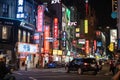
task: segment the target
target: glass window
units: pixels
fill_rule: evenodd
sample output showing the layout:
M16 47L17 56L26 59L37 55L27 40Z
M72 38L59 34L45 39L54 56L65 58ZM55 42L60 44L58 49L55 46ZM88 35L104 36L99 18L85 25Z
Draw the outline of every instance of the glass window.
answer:
M2 39L7 39L7 35L8 31L7 33L7 28L8 27L4 26L2 28Z
M8 17L9 5L7 4L3 4L2 7L2 16L4 17Z
M21 30L19 28L18 33L18 42L22 41L21 40Z
M29 44L30 40L30 33L28 31L27 41Z
M23 42L26 42L26 31L23 31Z

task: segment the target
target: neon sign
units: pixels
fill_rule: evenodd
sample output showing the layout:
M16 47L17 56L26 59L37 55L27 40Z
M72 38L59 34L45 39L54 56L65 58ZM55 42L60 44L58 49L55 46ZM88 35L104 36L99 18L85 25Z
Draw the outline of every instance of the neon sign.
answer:
M52 0L51 3L52 4L60 3L60 0Z
M76 26L77 24L77 22L68 22L68 26Z
M38 13L37 26L37 30L38 32L42 32L43 30L43 21L44 9L43 5L39 5L38 8Z
M24 6L23 8L24 4L24 0L18 0L18 5L17 3L18 7L17 5L17 11L16 18L24 18Z

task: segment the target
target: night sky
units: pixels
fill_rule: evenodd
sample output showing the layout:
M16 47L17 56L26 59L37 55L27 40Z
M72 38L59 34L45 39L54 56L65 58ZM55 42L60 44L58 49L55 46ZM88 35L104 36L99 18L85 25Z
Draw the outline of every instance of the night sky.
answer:
M102 27L109 26L113 28L116 26L116 19L112 19L111 17L112 9L112 0L87 0L89 1L89 5L95 9L95 10L97 21L98 22L97 25ZM75 6L81 11L83 11L83 8L81 7L86 6L84 4L85 0L61 0L61 2L65 4L67 6ZM49 2L52 0L36 0L38 3L40 1L45 2Z
M112 0L89 0L89 5L95 9L96 16L98 21L96 22L98 22L97 25L103 27L107 26L114 27L115 27L116 23L116 19L112 19L111 17L112 9ZM62 0L64 4L65 3L67 6L71 6L74 5L78 7L80 10L80 6L81 8L84 3L82 2L86 0Z
M91 0L90 5L93 7L94 7L96 14L96 15L98 19L98 25L103 26L107 26L114 27L116 24L116 19L111 18L112 8L112 2L111 1L113 0ZM90 1L90 0L89 0L89 1Z

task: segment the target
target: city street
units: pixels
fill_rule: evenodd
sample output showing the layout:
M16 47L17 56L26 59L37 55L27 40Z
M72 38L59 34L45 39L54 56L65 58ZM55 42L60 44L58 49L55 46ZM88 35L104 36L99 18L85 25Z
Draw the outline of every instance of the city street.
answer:
M15 71L14 73L16 77L16 80L111 80L112 76L112 74L106 75L104 74L108 73L108 67L106 66L104 66L102 71L101 71L96 75L94 75L90 72L85 72L83 75L79 75L75 72L66 73L64 69L65 68L60 68L46 69L30 69L27 71L23 71L25 70L21 71Z

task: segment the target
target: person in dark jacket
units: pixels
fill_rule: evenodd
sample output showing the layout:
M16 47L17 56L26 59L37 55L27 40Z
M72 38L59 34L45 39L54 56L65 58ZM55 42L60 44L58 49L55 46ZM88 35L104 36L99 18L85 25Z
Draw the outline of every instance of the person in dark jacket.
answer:
M0 80L4 78L6 74L10 72L11 71L7 68L5 63L3 59L0 59Z
M115 69L116 69L114 60L111 60L110 62L110 66L109 71L112 72L113 76L115 73Z

